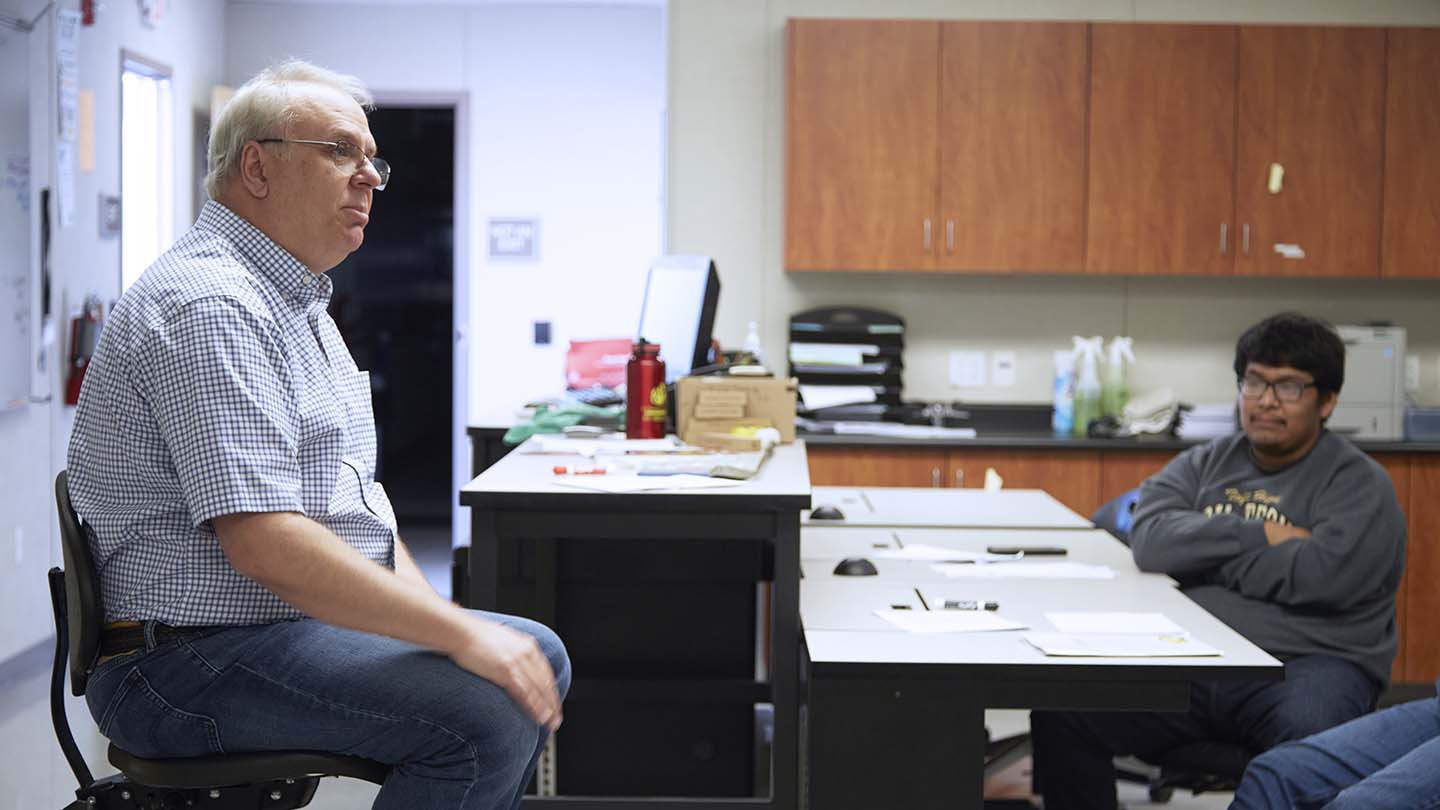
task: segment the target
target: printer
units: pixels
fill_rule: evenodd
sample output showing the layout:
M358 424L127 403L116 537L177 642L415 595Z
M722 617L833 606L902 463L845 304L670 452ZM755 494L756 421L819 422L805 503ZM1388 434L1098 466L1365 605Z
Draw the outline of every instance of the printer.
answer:
M1346 348L1345 378L1337 405L1326 426L1336 432L1360 438L1399 440L1403 438L1405 401L1403 364L1406 350L1406 330L1402 327L1383 325L1366 326L1337 326L1337 330Z

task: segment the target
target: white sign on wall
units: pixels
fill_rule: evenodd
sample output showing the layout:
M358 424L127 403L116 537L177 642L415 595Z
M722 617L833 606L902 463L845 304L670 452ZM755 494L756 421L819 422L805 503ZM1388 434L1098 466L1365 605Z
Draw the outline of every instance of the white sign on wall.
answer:
M490 259L519 260L538 260L538 240L539 222L538 218L509 218L489 218L487 229L488 255Z

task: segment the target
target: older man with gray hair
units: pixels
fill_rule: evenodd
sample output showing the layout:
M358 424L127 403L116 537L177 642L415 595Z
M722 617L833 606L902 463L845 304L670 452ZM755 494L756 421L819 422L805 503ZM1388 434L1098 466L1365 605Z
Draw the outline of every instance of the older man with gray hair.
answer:
M356 755L395 765L376 801L375 808L517 808L546 738L559 724L570 668L563 645L549 629L525 619L460 609L430 588L401 540L385 489L375 480L376 444L367 373L359 371L326 309L332 286L325 273L361 245L376 191L389 182L390 166L377 157L365 113L373 100L360 81L296 60L267 68L240 88L223 111L211 139L208 201L193 228L139 278L118 302L87 373L69 451L70 495L87 527L107 612L101 662L87 686L88 704L104 735L138 757L187 757L229 752L304 749Z

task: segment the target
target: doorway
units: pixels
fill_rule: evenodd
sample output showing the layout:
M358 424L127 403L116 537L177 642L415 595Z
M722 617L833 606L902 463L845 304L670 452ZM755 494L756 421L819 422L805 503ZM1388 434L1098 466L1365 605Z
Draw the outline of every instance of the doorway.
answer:
M329 274L335 285L330 311L361 369L370 371L378 450L376 474L392 501L402 536L431 583L448 597L455 491L452 481L456 378L455 279L456 104L380 106L368 118L380 153L395 169L385 191L376 192L363 246Z

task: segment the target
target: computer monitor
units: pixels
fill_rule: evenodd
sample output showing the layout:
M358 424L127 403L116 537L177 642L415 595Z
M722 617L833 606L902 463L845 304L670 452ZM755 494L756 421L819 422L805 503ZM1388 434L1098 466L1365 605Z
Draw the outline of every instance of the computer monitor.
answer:
M714 262L710 257L691 255L667 255L656 259L648 273L637 337L660 345L660 354L666 365L666 382L670 383L691 373L692 369L709 364L712 334L720 284Z

